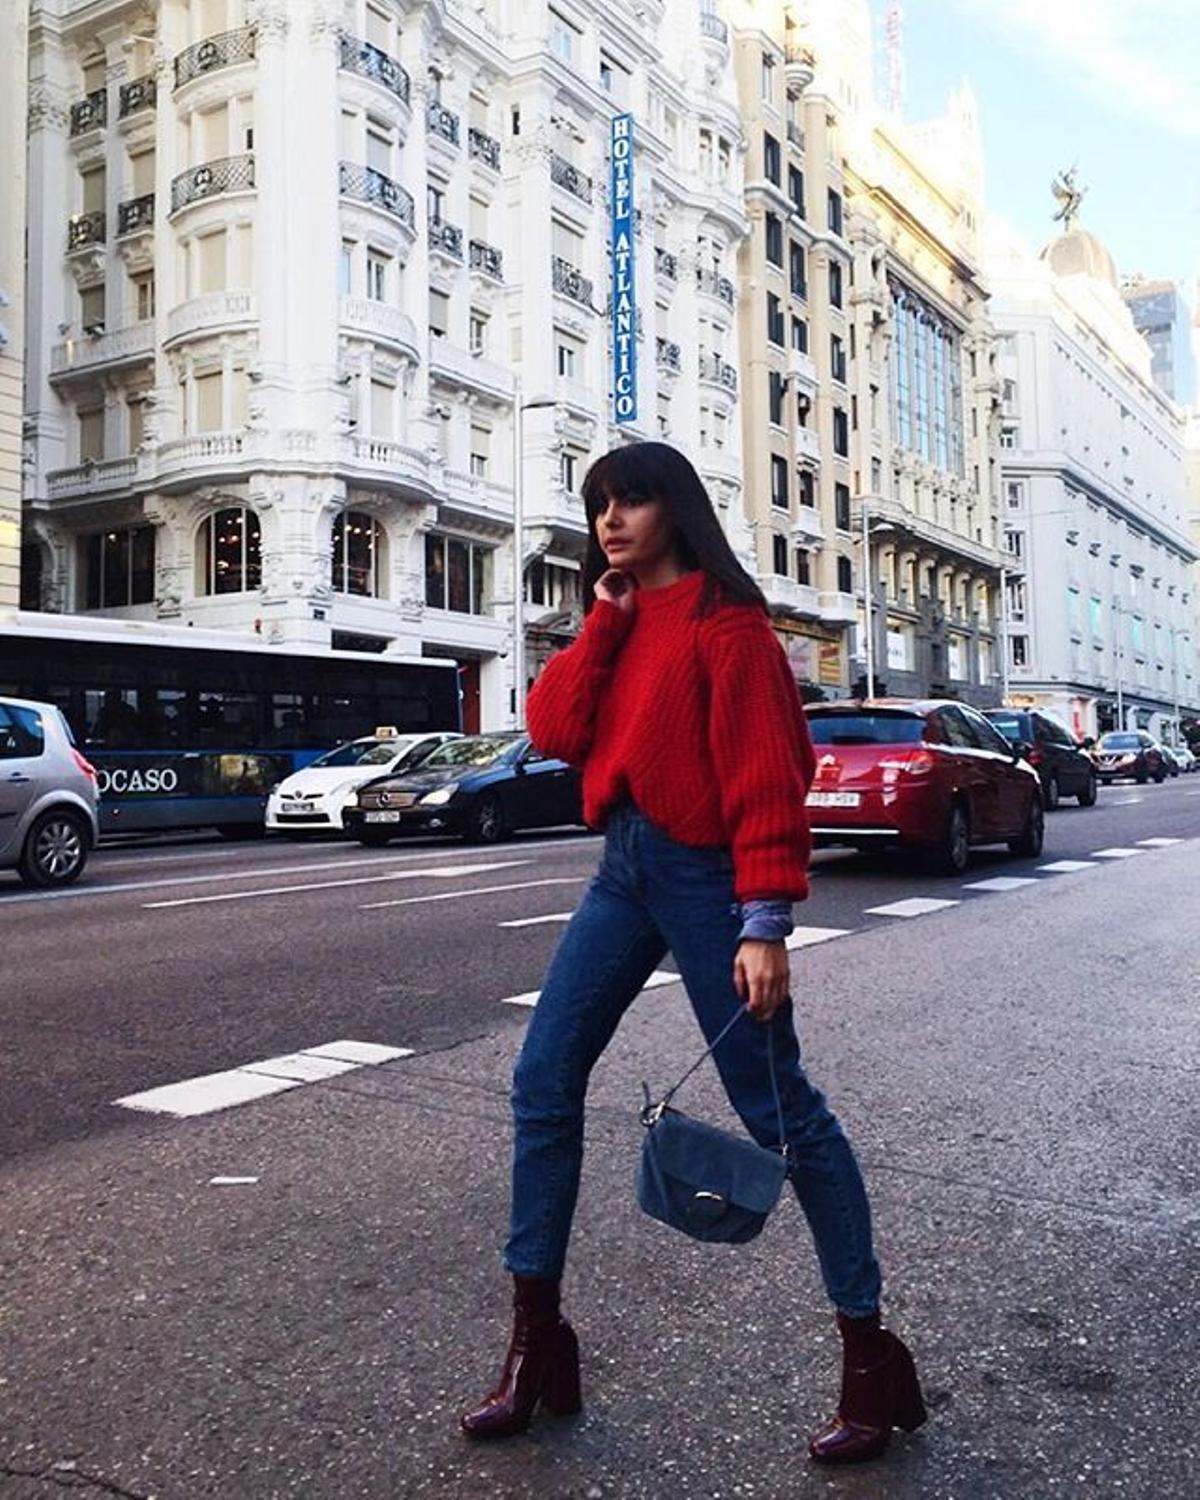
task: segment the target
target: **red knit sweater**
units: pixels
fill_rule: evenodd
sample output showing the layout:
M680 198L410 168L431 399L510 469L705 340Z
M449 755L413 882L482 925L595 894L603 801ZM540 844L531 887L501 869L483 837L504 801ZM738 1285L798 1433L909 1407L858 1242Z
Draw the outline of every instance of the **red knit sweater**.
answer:
M528 730L541 751L583 767L584 816L591 827L602 828L609 813L626 798L679 842L692 847L731 846L738 901L775 898L803 899L808 893L807 869L810 841L804 799L816 765L807 724L785 656L761 608L725 603L704 619L695 616L705 574L698 569L669 586L636 592L631 613L603 600L595 604L577 641L548 661L528 698Z

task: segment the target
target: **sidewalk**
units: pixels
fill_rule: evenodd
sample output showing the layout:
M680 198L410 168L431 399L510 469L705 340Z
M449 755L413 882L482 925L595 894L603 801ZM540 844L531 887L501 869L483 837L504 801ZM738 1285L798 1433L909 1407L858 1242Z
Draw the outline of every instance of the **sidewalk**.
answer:
M812 1075L827 1090L858 1148L874 1199L891 1322L912 1341L934 1412L928 1426L867 1469L831 1475L807 1464L804 1439L834 1404L838 1352L802 1216L790 1196L758 1242L739 1248L697 1246L641 1217L633 1200L641 1078L665 1083L697 1052L697 1032L677 986L640 999L595 1077L585 1178L566 1296L584 1350L585 1416L496 1447L467 1446L455 1429L457 1407L487 1389L505 1345L508 1293L497 1263L507 1203L508 1077L526 1018L517 1011L496 1037L366 1070L197 1121L143 1121L0 1171L0 1497L23 1500L59 1493L231 1499L648 1500L838 1494L851 1500L1029 1500L1068 1495L1189 1500L1198 1487L1196 1310L1200 1273L1200 891L1193 843L1005 897L858 935L794 955L802 1041ZM684 1107L725 1118L716 1079L706 1071L689 1084ZM257 1186L210 1187L215 1174L257 1174Z

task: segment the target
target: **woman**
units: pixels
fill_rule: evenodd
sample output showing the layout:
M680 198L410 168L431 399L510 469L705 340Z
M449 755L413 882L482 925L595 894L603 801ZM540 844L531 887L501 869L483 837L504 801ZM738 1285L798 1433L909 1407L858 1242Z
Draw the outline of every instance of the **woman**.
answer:
M743 1002L755 1021L736 1026L713 1055L731 1102L751 1135L763 1146L778 1143L778 1123L769 1083L768 1032L773 1042L790 1152L789 1175L807 1217L843 1343L842 1393L836 1416L809 1444L811 1457L828 1464L861 1461L882 1454L894 1425L911 1431L926 1417L913 1361L902 1341L879 1326L880 1275L872 1247L870 1212L858 1165L836 1119L802 1070L789 999L790 904L806 897L809 838L804 806L815 760L798 694L758 588L737 562L695 469L669 445L646 442L613 450L592 467L583 487L590 534L583 576L588 613L580 638L548 663L529 696L531 738L543 752L582 766L586 820L606 833L602 861L552 960L514 1074L515 1135L511 1229L504 1262L514 1278L514 1330L498 1386L461 1424L474 1438L498 1438L525 1430L538 1403L557 1415L580 1410L577 1338L559 1312L559 1289L580 1176L588 1075L626 1011L668 949L673 953L701 1029L710 1043Z

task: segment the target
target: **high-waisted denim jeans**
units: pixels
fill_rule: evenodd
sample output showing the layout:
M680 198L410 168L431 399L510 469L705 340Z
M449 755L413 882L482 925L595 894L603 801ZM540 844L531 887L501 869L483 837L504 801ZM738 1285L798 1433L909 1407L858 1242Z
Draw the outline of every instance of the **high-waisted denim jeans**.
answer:
M609 821L602 860L552 959L513 1077L515 1131L511 1230L504 1263L515 1274L553 1278L562 1274L578 1190L584 1137L584 1103L590 1072L646 980L668 950L672 951L701 1030L710 1043L741 1003L731 980L741 921L734 894L732 861L727 849L691 849L680 844L628 805ZM790 1176L814 1237L824 1284L835 1307L851 1316L866 1316L878 1307L881 1277L873 1251L869 1204L855 1157L838 1121L803 1072L789 1002L769 1022L791 1159ZM730 1101L754 1140L770 1147L779 1140L767 1062L767 1026L748 1017L731 1031L713 1055Z

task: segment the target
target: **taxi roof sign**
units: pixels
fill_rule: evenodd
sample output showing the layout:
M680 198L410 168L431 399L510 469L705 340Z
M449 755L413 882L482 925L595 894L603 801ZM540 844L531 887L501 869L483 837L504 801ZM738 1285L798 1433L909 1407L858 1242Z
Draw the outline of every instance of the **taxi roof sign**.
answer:
M397 726L391 725L376 726L374 733L374 737L379 740L395 739L399 738L399 732Z

